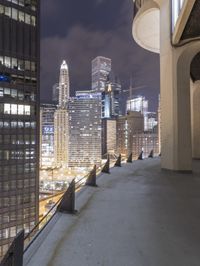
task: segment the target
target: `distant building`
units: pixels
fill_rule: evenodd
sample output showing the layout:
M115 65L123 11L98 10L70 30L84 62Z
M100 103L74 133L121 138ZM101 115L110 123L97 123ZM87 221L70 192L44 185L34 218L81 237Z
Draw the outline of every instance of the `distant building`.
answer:
M132 99L127 100L126 107L127 112L129 111L142 112L140 113L144 114L148 113L148 101L144 98L146 97L141 96L137 96L139 97L136 97Z
M118 116L121 114L120 103L121 86L120 81L116 78L112 72L111 72L108 77L107 79L105 91L102 92L102 118L113 118Z
M147 117L145 128L145 131L150 132L154 132L159 130L157 130L158 124L158 114L155 112L148 112Z
M68 153L69 131L68 111L69 91L70 87L69 82L69 74L68 67L65 61L64 60L60 68L59 88L58 101L58 107L56 111L55 110L54 123L54 145L55 163L59 165L61 164L63 165L67 165L68 163Z
M53 165L54 163L54 116L56 109L56 105L52 104L42 104L40 108L40 157L40 166L43 167L49 167Z
M59 84L57 83L53 85L52 90L52 100L53 104L58 105L59 99Z
M144 119L143 115L139 112L138 112L130 111L132 112L128 112L126 116L121 116L117 118L117 153L124 155L129 155L132 151L132 149L133 135L137 133L143 133L144 129Z
M149 132L145 132L143 133L137 133L133 135L132 144L132 149L133 159L137 159L139 154L143 151L143 158L147 158L153 149L154 155L159 155L159 143L158 134L156 133Z
M89 91L76 92L76 97L71 98L69 104L69 160L69 167L90 167L95 164L100 165L101 161L101 93L93 93Z
M99 92L105 91L107 79L108 79L108 76L111 70L111 59L105 57L99 56L92 61L92 90Z
M67 166L68 162L68 152L69 146L68 148L69 138L69 123L68 110L59 108L55 111L54 120L54 158L55 164L60 165Z
M144 131L153 131L154 127L157 126L157 114L153 112L149 112L148 109L148 100L144 99L146 98L142 96L139 96L132 99L128 99L126 104L126 108L127 112L129 111L133 111L140 112L143 114L144 118Z
M116 139L117 131L116 133L117 128L116 119L109 119L105 118L103 119L102 120L102 156L104 156L108 154L115 154L116 152Z

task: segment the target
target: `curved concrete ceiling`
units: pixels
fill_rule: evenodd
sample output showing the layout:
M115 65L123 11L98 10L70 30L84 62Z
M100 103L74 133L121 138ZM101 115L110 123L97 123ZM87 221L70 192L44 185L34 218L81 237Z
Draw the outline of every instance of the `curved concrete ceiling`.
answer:
M133 23L133 30L132 28L133 37L138 44L139 45L145 49L146 49L153 52L158 53L160 52L160 11L158 7L153 4L153 6L145 5L144 3L144 6L138 11Z

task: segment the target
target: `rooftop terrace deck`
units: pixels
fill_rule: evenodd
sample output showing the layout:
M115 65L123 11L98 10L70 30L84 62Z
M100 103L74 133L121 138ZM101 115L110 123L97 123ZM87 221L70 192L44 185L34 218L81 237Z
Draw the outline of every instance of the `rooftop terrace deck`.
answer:
M194 174L184 174L164 171L160 170L160 162L159 158L136 161L131 164L125 164L121 167L111 168L111 174L102 174L97 180L98 188L87 187L78 193L76 207L78 211L77 215L62 214L58 213L39 237L25 254L24 265L33 266L97 266L174 266L200 266L200 161L194 161Z

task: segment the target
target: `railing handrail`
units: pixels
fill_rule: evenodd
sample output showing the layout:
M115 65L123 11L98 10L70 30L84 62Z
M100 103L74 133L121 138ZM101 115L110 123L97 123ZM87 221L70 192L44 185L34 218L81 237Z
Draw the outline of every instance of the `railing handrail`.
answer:
M31 230L24 238L24 242L25 241L30 238L32 233L40 226L42 222L46 219L53 209L55 209L62 200L67 190L65 190L64 192L63 190L63 194L60 198L50 209L42 218ZM38 232L34 237L32 241L25 247L24 252L25 253L30 246L40 234L45 228L49 222L53 219L54 215L58 212L56 210L55 212L50 218ZM87 174L75 183L75 185L76 185L88 177L89 173ZM77 187L80 188L80 187L81 186ZM82 184L81 185L82 187Z
M28 238L30 241L24 249L23 248L23 252L24 254L33 243L53 218L58 211L63 212L58 208L59 204L62 204L62 201L67 194L65 193L68 193L68 189L71 187L72 191L69 191L69 195L73 193L73 199L72 203L74 201L75 197L74 198L75 193L80 186L85 186L86 184L90 186L96 186L96 175L98 170L102 170L106 164L109 164L110 158L109 160L109 156L107 160L104 164L101 164L97 169L95 164L94 168L91 171L84 176L82 178L75 182L75 178L73 180L66 191L63 191L63 194L59 199L42 218L31 230L26 236L23 236L23 244ZM39 227L42 223L49 215L52 211L52 210L56 208L55 212L52 215L42 227L40 229ZM82 182L78 187L78 188L74 185L76 185L83 181L85 179L87 181L83 184ZM120 165L121 167L121 153L116 161L120 160ZM93 171L93 175L92 178L94 178L91 183L91 175L90 175ZM71 209L69 213L75 213L76 211L75 210L71 211ZM32 236L32 235L37 228L39 230ZM66 212L65 208L64 207L64 212ZM114 164L116 165L114 166L119 166L119 165ZM90 181L89 181L86 179L90 179ZM31 241L31 236L33 238ZM129 156L131 155L132 158L132 153ZM151 154L153 151L152 149ZM128 162L132 162L132 159L131 161Z

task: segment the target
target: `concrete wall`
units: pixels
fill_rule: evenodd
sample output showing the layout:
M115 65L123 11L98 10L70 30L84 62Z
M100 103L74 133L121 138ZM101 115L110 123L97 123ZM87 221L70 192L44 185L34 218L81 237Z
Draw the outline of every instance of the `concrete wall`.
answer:
M195 159L200 159L200 81L196 81L194 84L191 80L191 115L192 133L192 157Z
M192 154L191 131L191 117L190 94L190 65L193 58L200 49L200 42L197 41L180 47L172 47L171 42L171 37L170 20L171 16L170 9L170 1L168 0L167 1L163 1L160 7L161 15L160 27L161 29L160 33L161 39L160 61L161 65L161 109L162 131L161 139L162 147L162 160L161 164L163 168L174 170L192 170Z

